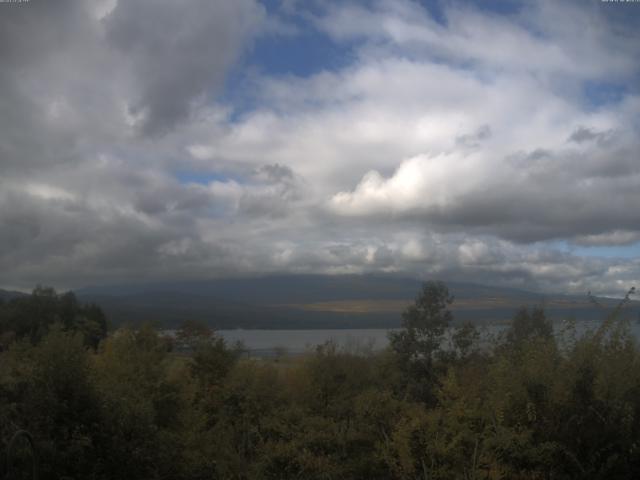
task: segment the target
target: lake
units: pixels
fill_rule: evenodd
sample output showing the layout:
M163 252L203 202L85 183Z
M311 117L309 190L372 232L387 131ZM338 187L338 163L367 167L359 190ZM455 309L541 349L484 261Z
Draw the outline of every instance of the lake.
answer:
M333 341L343 347L370 347L376 351L385 348L388 344L387 335L390 329L336 329L302 330L254 330L235 329L231 330L217 330L216 333L221 336L231 345L241 341L250 353L259 356L270 356L279 351L283 353L294 354L300 354L308 351L312 351L315 347L328 341Z
M252 356L273 356L280 353L293 354L299 354L311 351L317 346L331 340L339 346L357 350L362 349L382 350L389 344L387 335L390 329L329 329L307 330L273 330L232 329L228 330L219 330L215 333L222 336L230 346L240 340ZM481 338L487 341L503 332L507 327L503 325L489 325L480 327ZM576 330L578 334L597 328L601 322L591 321L587 322L576 322ZM633 321L630 325L632 332L636 338L640 339L640 324ZM567 324L563 322L554 323L554 329L559 336Z

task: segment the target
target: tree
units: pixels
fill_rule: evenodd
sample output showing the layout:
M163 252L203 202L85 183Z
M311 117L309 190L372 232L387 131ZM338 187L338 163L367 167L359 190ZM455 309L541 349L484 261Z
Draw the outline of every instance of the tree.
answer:
M228 348L224 338L213 336L206 341L202 341L194 346L190 367L193 375L205 389L221 384L240 356L240 350Z
M137 330L119 329L103 343L93 362L95 385L100 398L104 423L99 433L99 444L102 450L109 453L102 460L100 467L105 473L104 478L150 479L155 478L180 478L172 472L180 466L179 434L185 402L179 391L181 375L171 379L168 374L173 361L169 353L169 343L148 324ZM161 477L157 472L165 472Z
M480 337L480 333L472 323L467 322L455 329L452 335L452 345L454 348L455 354L461 359L466 359L474 350Z
M453 297L449 293L448 289L443 282L429 281L424 284L421 292L415 301L414 305L409 306L402 314L402 330L390 333L390 340L392 347L397 353L410 359L430 360L441 345L445 331L452 321L453 317L448 307L453 301Z
M107 320L101 309L95 304L81 304L72 292L58 294L53 288L37 286L29 296L13 298L6 303L0 306L0 342L5 346L14 339L28 338L33 344L38 343L55 324L60 324L65 331L72 332L81 332L85 345L96 348L101 340L107 337Z
M434 366L437 354L441 351L441 346L446 329L450 326L453 317L448 306L455 300L443 282L435 281L429 281L423 284L422 289L414 304L408 307L402 314L402 327L400 331L390 333L389 337L392 350L396 353L401 367L407 377L409 387L417 397L427 402L434 400L433 391L437 376Z
M525 307L521 307L513 318L507 334L507 340L512 344L516 345L520 344L526 340L533 338L539 338L548 340L553 338L553 329L551 321L547 319L543 309L540 307L534 307L531 312Z
M19 429L28 430L34 437L37 447L41 479L66 478L87 478L85 473L95 466L101 451L95 440L101 426L100 400L93 386L91 371L92 363L80 333L63 331L61 324L52 327L36 346L30 345L27 341L17 342L6 352L2 353L0 373L0 409L3 413L0 417L0 444Z
M191 349L195 349L200 343L209 343L213 336L213 332L207 324L196 320L185 320L181 323L180 327L176 333L176 339L181 347Z

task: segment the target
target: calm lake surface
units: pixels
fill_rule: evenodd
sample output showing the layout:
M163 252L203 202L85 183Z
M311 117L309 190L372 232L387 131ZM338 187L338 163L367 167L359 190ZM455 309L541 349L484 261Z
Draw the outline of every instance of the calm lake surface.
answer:
M272 356L278 354L299 354L315 350L316 346L331 340L341 347L352 349L364 349L380 350L385 348L388 344L388 333L391 329L331 329L309 330L254 330L234 329L232 330L218 330L217 334L221 335L229 345L242 342L244 346L252 355L261 356ZM503 325L489 325L479 327L482 340L487 341L503 332L507 327ZM602 322L576 322L575 331L579 335L586 331L596 329ZM562 323L556 323L553 328L558 336L562 337L568 324ZM640 339L640 324L632 321L629 326L636 339Z
M278 351L291 354L298 354L313 350L316 346L332 340L342 347L369 347L375 350L384 349L388 344L387 334L390 329L333 329L311 330L251 330L235 329L233 330L219 330L215 332L220 335L231 345L239 341L253 354L274 354Z

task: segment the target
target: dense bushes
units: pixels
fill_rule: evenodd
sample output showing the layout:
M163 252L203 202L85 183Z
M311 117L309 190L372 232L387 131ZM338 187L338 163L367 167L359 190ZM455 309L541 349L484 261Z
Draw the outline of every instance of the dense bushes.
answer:
M54 324L58 324L68 332L72 331L81 333L84 344L95 348L107 333L107 323L105 315L99 307L94 304L81 304L72 292L59 294L52 288L37 286L30 295L17 297L5 302L0 299L0 351L14 340L26 339L33 343L38 343Z
M579 335L570 326L554 337L541 309L518 311L510 331L489 345L480 345L477 332L467 324L447 336L449 295L443 285L430 284L421 294L415 306L405 316L405 331L392 339L391 347L384 352L346 351L330 343L303 357L287 357L274 361L247 358L204 329L188 325L180 339L195 349L192 355L173 353L169 342L150 328L116 331L95 350L88 347L82 332L58 322L38 339L25 335L0 354L0 435L3 442L19 427L32 431L40 448L43 478L134 479L452 479L633 478L640 473L640 352L624 321L612 318L600 330Z

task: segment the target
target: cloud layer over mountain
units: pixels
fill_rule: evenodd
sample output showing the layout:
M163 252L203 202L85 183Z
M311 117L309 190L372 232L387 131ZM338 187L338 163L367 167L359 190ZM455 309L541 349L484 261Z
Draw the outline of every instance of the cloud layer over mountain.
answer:
M476 3L444 2L429 6L413 1L331 2L183 1L64 0L57 2L34 1L0 7L0 286L26 288L40 281L60 286L171 278L200 278L280 272L311 273L389 272L404 275L447 278L547 290L619 292L640 281L640 35L637 30L640 6L593 2L506 2L499 11ZM304 59L304 48L332 51L336 61ZM303 60L315 67L300 73Z

